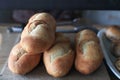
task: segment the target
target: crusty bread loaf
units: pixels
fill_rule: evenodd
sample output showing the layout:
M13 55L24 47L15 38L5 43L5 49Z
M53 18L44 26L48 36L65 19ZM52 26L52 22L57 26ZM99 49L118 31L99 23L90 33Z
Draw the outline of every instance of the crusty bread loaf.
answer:
M99 39L97 37L96 33L88 29L87 30L83 30L83 31L77 33L76 36L76 44L82 43L93 40L98 43L99 43Z
M99 42L99 38L98 40L97 36L93 31L89 30L85 29L87 30L83 30L77 33L75 39L76 47L76 51L75 66L76 70L77 70L83 74L89 74L93 72L101 65L103 58L103 56L101 48Z
M9 56L8 62L8 66L10 70L14 73L19 74L25 74L29 72L37 66L40 61L41 55L42 54L27 55L30 53L28 53L23 49L19 43L17 44L13 47Z
M50 48L54 42L55 40L55 34L56 24L55 20L50 14L46 13L38 13L34 15L30 18L28 23L24 29L21 35L21 39L20 43L23 49L24 49L28 52L33 53L41 53Z
M105 32L106 35L108 39L109 39L113 42L120 42L120 26L111 25L110 27L109 25Z
M48 50L44 52L43 57L45 66L48 73L48 74L53 76L54 77L62 77L66 75L70 70L72 66L74 58L74 52L71 47L71 44L69 38L65 37L62 33L56 33L56 40L53 46Z

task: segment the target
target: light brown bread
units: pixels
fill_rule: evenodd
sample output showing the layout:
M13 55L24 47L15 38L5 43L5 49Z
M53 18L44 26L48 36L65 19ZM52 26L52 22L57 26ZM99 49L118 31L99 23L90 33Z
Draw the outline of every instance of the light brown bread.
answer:
M8 66L10 70L14 73L19 74L25 74L29 72L35 68L39 63L40 62L41 54L27 55L30 53L28 53L23 49L19 43L15 45L12 49L9 56L8 61Z
M70 70L72 66L74 59L74 52L71 47L71 44L69 38L65 37L62 33L56 33L56 40L53 46L48 50L44 52L43 56L44 62L46 69L46 70L48 73L50 75L54 77L62 77L66 75Z
M101 48L99 42L99 38L98 40L97 36L93 31L89 30L85 29L87 30L83 30L77 33L75 38L76 48L76 52L75 65L76 71L77 69L80 73L85 74L90 74L96 70L101 64L103 59L103 56Z
M109 25L105 32L106 35L108 39L109 39L113 42L120 42L120 26L111 25L110 27Z
M53 16L52 17L49 13L45 13L44 12L40 13L37 13L32 16L29 20L28 23L31 23L35 21L41 21L41 24L43 22L44 24L44 22L50 26L52 29L53 27L55 31L56 27L56 22Z
M46 13L38 13L34 15L30 18L28 23L25 27L21 35L21 39L20 43L23 49L27 51L27 52L34 53L41 53L50 48L54 42L55 40L55 34L56 24L55 20L50 14Z

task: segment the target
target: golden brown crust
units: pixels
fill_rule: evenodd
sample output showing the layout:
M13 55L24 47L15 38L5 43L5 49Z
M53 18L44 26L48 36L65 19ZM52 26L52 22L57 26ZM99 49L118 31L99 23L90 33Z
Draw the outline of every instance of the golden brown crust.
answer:
M92 31L88 29L84 29L86 30L83 30L77 33L75 38L76 42L75 40L76 44L83 43L87 41L94 40L94 41L99 43L99 39L97 37L96 33L95 33Z
M120 26L116 26L112 25L114 26L110 26L106 29L105 33L108 39L109 39L113 42L120 42Z
M53 76L54 77L62 77L66 75L68 73L72 66L74 59L74 52L71 48L70 42L68 38L62 35L62 37L60 35L62 34L58 34L57 36L58 40L57 38L56 41L54 45L48 50L44 52L43 57L45 66L48 73L49 74ZM68 42L65 41L68 40ZM59 38L61 37L61 39Z
M99 41L95 33L93 31L91 35L91 31L85 30L81 31L80 33L76 34L76 53L75 64L75 68L80 72L83 74L89 74L93 72L101 65L103 58L102 50L101 50L100 46ZM82 33L85 31L88 33L87 35Z
M41 54L32 55L28 55L30 54L28 53L24 50L22 48L20 44L19 43L15 45L11 51L11 52L8 59L8 66L10 70L14 73L19 74L25 74L29 72L35 68L39 63L41 55Z
M56 22L54 18L54 17L47 13L43 13L45 12L41 13L37 13L30 18L28 23L30 23L36 21L42 21L46 23L51 27L55 29L54 30L56 29Z
M22 45L23 49L24 49L28 52L33 53L39 53L43 52L51 47L55 40L55 34L56 24L54 18L50 15L46 13L40 13L33 15L30 19L28 23L24 29L21 35L21 39L20 44Z

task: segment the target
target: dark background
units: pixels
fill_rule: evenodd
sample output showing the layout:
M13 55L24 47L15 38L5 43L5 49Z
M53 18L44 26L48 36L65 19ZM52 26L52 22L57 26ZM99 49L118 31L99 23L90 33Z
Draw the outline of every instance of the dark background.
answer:
M88 9L87 10L89 9L90 10L92 9L97 10L95 9L99 10L97 9L101 10L106 9L112 10L110 9L114 10L112 9L120 9L120 4L119 6L120 0L0 0L0 9L4 10L5 9L13 10L16 9L33 9L31 10L36 9L62 9L67 10L65 9L70 10L78 9L80 10L84 10Z
M28 10L39 11L37 12L42 11L51 11L50 13L54 15L54 16L60 20L61 20L61 14L63 18L64 16L64 15L68 14L69 15L67 19L73 19L77 17L81 17L82 13L82 11L89 10L110 10L114 11L115 10L119 11L120 9L120 0L0 0L0 23L3 22L8 22L8 23L16 21L13 18L14 11L17 10ZM60 14L61 12L60 18L55 16L57 15L55 14ZM74 15L76 16L73 16Z

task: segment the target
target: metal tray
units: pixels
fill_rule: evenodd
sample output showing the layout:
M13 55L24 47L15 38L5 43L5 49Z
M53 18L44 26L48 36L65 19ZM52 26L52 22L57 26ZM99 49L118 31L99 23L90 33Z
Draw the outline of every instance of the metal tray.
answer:
M107 38L105 35L105 29L103 29L99 31L98 34L98 38L99 36L101 46L103 51L104 57L108 66L113 73L114 73L116 77L120 79L120 73L117 69L114 64L117 58L114 57L111 52L111 41L108 39Z

